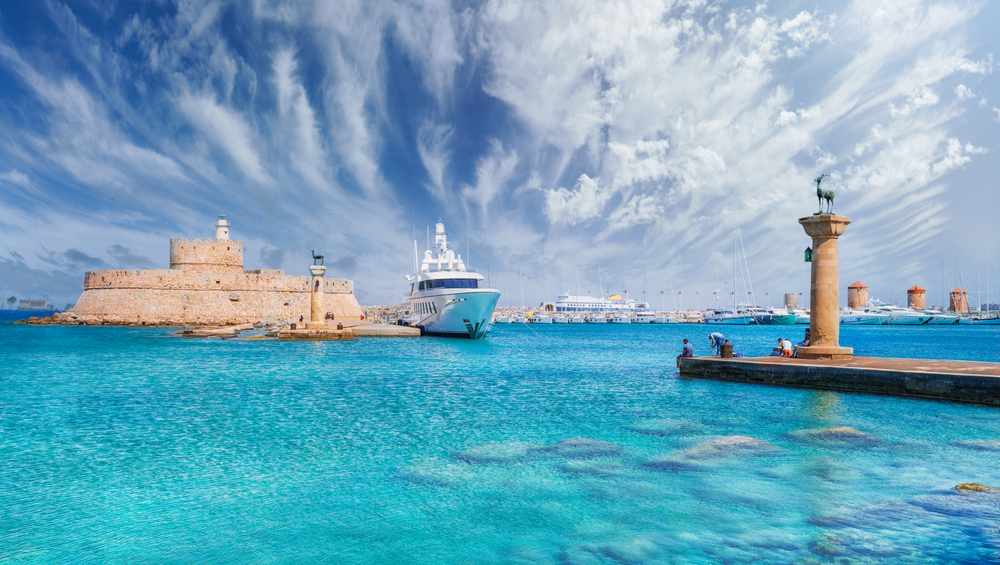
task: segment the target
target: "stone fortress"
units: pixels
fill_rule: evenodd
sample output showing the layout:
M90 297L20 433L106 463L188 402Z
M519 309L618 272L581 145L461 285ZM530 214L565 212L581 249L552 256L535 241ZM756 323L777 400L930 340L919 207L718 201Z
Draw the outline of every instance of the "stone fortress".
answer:
M282 269L243 270L243 242L229 239L229 223L223 215L216 221L216 239L170 239L170 269L87 271L84 276L84 291L69 315L81 323L94 324L183 325L226 325L284 322L297 322L300 316L309 319L311 299L311 276L287 276ZM324 311L337 319L359 319L362 313L353 291L353 280L322 279Z

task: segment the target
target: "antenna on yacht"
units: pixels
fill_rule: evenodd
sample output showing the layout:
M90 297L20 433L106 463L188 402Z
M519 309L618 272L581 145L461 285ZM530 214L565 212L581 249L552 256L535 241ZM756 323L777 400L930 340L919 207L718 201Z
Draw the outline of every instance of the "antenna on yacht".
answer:
M414 273L418 273L419 271L418 250L418 246L417 241L418 240L414 239Z

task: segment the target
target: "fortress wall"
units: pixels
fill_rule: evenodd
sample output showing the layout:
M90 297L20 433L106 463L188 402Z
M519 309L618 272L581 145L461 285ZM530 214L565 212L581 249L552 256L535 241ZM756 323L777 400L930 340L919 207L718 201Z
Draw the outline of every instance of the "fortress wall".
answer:
M238 274L218 274L204 271L160 270L119 270L91 271L86 273L84 292L72 311L89 323L167 325L201 324L210 325L238 324L298 319L300 315L309 317L311 294L309 290L310 276L289 276L278 270L249 271ZM324 310L333 314L335 319L356 318L362 314L353 292L353 282L345 279L324 279Z
M200 239L174 238L170 241L170 270L201 271L211 271L221 274L240 274L243 269L243 242L230 240Z
M237 273L218 273L212 272L169 269L156 269L154 270L116 270L86 271L84 278L84 290L97 289L141 289L186 290L255 291L309 292L310 276L286 276L282 270L263 270L241 271ZM323 278L324 292L353 294L353 281L347 279Z

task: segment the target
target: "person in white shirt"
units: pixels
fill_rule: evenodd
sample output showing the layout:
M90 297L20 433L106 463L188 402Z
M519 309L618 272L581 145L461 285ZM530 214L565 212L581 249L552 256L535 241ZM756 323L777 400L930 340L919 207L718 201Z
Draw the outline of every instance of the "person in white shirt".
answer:
M790 340L785 337L782 342L782 356L792 357L792 344Z

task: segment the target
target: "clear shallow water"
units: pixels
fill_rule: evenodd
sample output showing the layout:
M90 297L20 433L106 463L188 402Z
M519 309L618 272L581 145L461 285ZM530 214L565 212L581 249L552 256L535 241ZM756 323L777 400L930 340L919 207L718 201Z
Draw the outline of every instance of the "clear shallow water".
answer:
M1000 486L1000 452L971 449L954 442L1000 439L1000 409L936 401L679 379L673 364L685 336L705 355L708 333L720 327L678 326L497 326L486 340L373 339L344 343L292 343L177 339L164 329L0 326L0 563L688 563L972 563L1000 561L1000 507L996 495L962 496L951 490L960 481ZM969 327L873 328L842 328L841 341L860 355L1000 360L999 329ZM779 336L801 340L801 327L720 328L746 354L763 354ZM847 425L876 436L878 443L805 441L791 432ZM734 434L769 442L762 450L704 450L698 444ZM612 443L598 444L552 446L575 436Z

